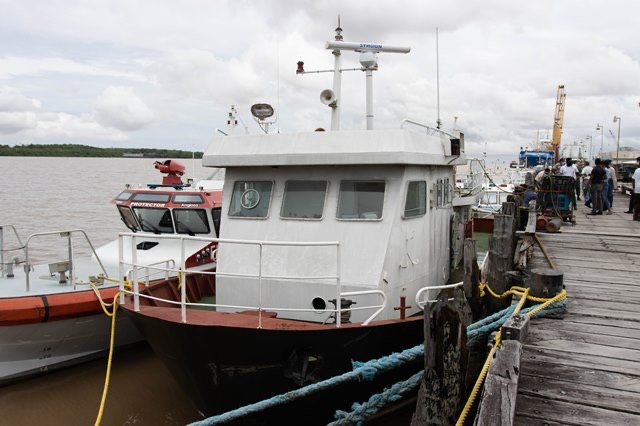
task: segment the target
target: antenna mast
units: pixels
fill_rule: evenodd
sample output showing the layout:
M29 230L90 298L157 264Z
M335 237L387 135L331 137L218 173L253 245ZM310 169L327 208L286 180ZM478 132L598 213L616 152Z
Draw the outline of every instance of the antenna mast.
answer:
M438 33L438 29L436 26L436 68L437 90L437 120L436 124L437 130L441 128L440 110L440 106L439 83L439 46Z

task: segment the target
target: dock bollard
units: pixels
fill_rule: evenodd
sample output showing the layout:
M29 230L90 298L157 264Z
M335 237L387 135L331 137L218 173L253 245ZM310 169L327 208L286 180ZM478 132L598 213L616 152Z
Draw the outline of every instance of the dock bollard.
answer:
M552 298L561 292L564 288L563 281L563 272L556 269L546 268L535 268L531 270L530 285L530 290L529 294L532 296L542 298ZM562 315L553 314L548 316L552 318L563 318ZM531 302L527 302L527 307L537 303Z

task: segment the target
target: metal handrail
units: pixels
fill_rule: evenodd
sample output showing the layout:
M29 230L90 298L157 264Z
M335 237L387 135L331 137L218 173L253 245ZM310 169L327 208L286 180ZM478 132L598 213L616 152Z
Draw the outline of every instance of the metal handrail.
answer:
M18 233L14 225L7 224L5 225L0 225L0 267L1 275L4 279L5 273L5 265L4 254L5 250L4 245L4 228L8 228L12 229L15 236L19 244L19 247L10 249L7 249L7 251L24 250L24 246Z
M355 308L348 310L377 309L362 325L367 325L385 309L387 302L386 294L380 290L371 290L347 292L342 293L340 270L340 243L336 241L322 242L295 242L246 240L183 236L157 235L158 238L181 240L181 269L164 268L156 265L138 265L135 247L136 233L119 233L119 256L120 270L124 264L133 267L128 271L131 272L132 287L131 291L125 289L123 279L120 283L121 297L120 303L124 303L124 294L132 294L134 301L134 311L140 311L139 297L143 297L181 306L181 319L183 323L187 322L186 306L200 306L216 308L249 309L258 311L258 328L262 328L262 311L273 310L297 312L316 312L314 308L286 308L264 307L261 299L263 279L278 279L335 280L337 300L341 300L342 296L379 295L382 299L382 304ZM195 303L186 301L186 273L180 273L180 285L181 293L179 302L157 298L152 296L139 293L137 272L141 269L148 269L177 273L186 271L186 257L183 243L188 240L194 241L212 242L251 245L259 246L259 269L257 274L246 274L230 273L219 271L204 271L190 270L186 272L192 274L212 275L257 278L259 295L258 306L247 306ZM262 250L264 246L298 246L315 247L336 246L337 275L305 276L262 275L263 254ZM123 258L123 237L131 237L132 253L131 263L125 262ZM327 310L336 314L336 327L341 327L341 306L339 302L334 310Z
M427 303L432 303L437 301L437 299L431 300L427 298L424 302L421 298L422 294L431 290L438 290L454 288L462 286L464 282L459 282L459 283L443 285L439 286L429 286L421 288L416 294L415 299L416 304L420 310L423 310ZM427 296L428 298L428 293Z
M86 232L80 229L70 229L72 230L52 231L44 232L32 234L28 237L24 245L25 259L26 292L30 292L30 269L29 244L33 238L58 234L62 237L67 237L69 270L70 274L71 284L75 286L74 261L73 244L71 235L74 233L81 233L84 237L97 261L101 268L104 275L107 276L106 270L96 252L94 247L86 233Z
M401 123L400 128L403 129L405 124L412 124L426 129L432 133L430 134L440 133L451 138L455 138L455 136L441 129L436 128L410 119L403 119Z
M165 279L169 279L169 272L176 270L175 265L175 259L169 259L161 261L155 262L147 265L138 267L140 269L146 269L145 282L147 286L149 283L149 278L153 275L157 273L165 272ZM134 268L129 268L125 275L130 282L131 280L131 275ZM153 268L155 265L167 264L166 268ZM157 272L149 272L150 268Z

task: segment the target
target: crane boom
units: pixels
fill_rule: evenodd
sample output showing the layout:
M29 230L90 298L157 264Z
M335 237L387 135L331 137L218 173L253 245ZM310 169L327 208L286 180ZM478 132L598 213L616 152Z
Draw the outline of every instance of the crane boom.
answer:
M562 130L563 124L563 120L565 105L565 96L564 85L559 85L557 93L556 105L554 117L554 123L551 144L551 148L554 152L555 157L554 161L559 161L559 150L561 139Z

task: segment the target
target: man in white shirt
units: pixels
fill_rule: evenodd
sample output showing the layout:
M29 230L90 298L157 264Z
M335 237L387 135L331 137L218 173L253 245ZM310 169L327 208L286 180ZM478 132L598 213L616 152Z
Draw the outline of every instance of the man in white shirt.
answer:
M640 221L640 157L637 158L635 173L633 175L634 191L632 195L634 203L634 210L633 221Z
M566 159L566 164L560 168L560 174L564 176L572 177L574 179L572 188L570 196L573 207L575 209L577 208L576 201L576 192L575 181L577 172L577 167L573 163L570 157Z

